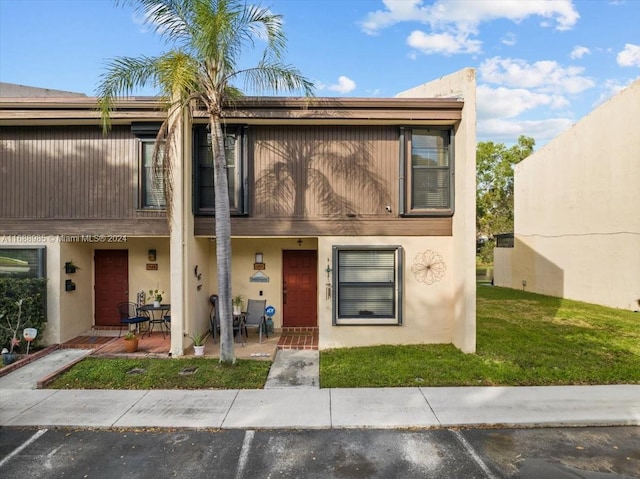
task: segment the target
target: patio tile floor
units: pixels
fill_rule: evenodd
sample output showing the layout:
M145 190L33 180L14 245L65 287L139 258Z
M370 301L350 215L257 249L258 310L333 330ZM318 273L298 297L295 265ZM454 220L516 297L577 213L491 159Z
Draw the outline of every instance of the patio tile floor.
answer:
M72 348L95 349L94 356L128 356L169 357L170 345L170 335L163 336L160 330L140 336L138 349L137 353L126 353L123 337L118 337L119 328L116 329L93 329L73 339L62 344L60 348ZM274 360L276 349L297 349L318 350L318 328L284 328L283 332L278 330L267 338L263 337L262 343L259 343L257 333L250 333L244 344L238 341L235 342L235 353L237 358L245 358L269 360ZM219 357L219 337L213 338L209 335L205 344L205 357ZM184 351L185 356L193 356L193 348L189 347Z

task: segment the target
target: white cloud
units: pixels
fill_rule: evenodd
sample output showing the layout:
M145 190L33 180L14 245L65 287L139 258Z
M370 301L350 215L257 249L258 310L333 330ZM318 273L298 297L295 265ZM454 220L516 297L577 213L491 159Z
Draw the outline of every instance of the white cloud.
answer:
M625 44L625 49L618 53L617 58L617 62L619 66L625 67L629 67L636 66L640 67L640 45L630 44Z
M574 122L567 118L553 118L542 120L511 120L491 119L478 122L477 134L480 141L491 141L498 142L515 143L517 137L521 135L532 137L536 140L536 145L540 145L555 137L563 131L570 127Z
M524 89L511 89L500 87L495 89L485 85L479 85L477 88L477 103L478 119L509 118L517 116L526 111L543 106L553 109L559 109L569 106L569 102L562 96L534 92Z
M589 54L591 53L590 49L586 47L578 45L578 46L574 47L574 48L570 54L570 58L575 59L579 59L583 57L584 55Z
M579 15L571 0L530 0L526 1L514 0L489 1L437 0L430 5L424 5L423 0L383 0L386 9L369 13L361 23L362 30L369 34L375 34L380 30L395 24L408 21L418 22L429 25L434 29L438 28L453 27L455 31L470 32L476 32L477 28L480 23L498 19L507 19L517 23L530 16L539 16L547 20L555 20L557 30L567 30L572 28L579 19Z
M424 32L416 30L411 33L407 39L407 44L413 48L426 54L439 53L447 55L462 53L478 53L481 49L481 41L468 39L466 35L458 35L454 36L448 33L425 34Z
M478 68L480 78L485 82L518 88L536 88L546 92L565 93L576 94L593 87L595 83L592 79L581 75L585 69L581 67L562 67L555 61L540 61L530 64L520 59L509 59L498 57L494 57L484 61Z
M509 32L502 38L501 42L506 45L511 46L515 45L517 43L516 40L516 36L513 32Z
M344 94L348 93L352 91L356 88L356 83L348 77L344 76L340 76L338 79L338 83L332 85L328 87L329 90L338 92L339 93Z

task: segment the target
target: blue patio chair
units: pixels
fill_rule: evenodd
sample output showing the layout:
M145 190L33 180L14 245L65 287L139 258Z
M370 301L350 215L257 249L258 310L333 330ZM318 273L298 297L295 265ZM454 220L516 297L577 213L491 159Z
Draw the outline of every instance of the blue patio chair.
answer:
M121 336L122 330L125 325L130 329L131 325L135 325L136 329L140 330L140 325L150 321L150 317L139 312L136 304L132 302L122 302L117 305L117 309L120 317L120 326L119 337Z

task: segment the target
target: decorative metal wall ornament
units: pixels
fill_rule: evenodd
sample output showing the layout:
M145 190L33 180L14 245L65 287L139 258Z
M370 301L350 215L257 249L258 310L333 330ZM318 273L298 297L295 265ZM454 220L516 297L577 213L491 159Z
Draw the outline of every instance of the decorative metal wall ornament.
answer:
M422 253L418 253L415 258L411 270L417 281L425 283L429 285L441 280L444 276L446 270L446 266L441 255L433 250L427 250Z

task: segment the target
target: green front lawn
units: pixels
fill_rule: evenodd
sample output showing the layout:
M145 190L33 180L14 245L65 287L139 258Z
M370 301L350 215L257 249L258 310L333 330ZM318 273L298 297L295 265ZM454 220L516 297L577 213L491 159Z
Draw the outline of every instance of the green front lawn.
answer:
M464 354L451 345L381 346L324 351L321 357L321 387L372 387L431 386L600 384L640 383L640 314L515 290L479 285L477 296L477 354Z
M163 359L155 358L127 359L111 359L95 357L89 357L78 363L47 386L52 389L259 389L263 387L267 378L271 361L239 360L234 366L221 365L218 359L196 358Z
M337 349L321 352L320 373L322 387L381 387L428 386L608 384L640 383L640 314L515 290L479 285L477 300L477 354L464 354L451 345L385 346ZM113 359L87 358L48 386L52 388L145 389L229 389L262 388L267 378L270 362L239 359L235 366L221 366L217 359ZM199 368L195 375L179 375L183 368ZM141 374L126 374L135 367L145 369Z

